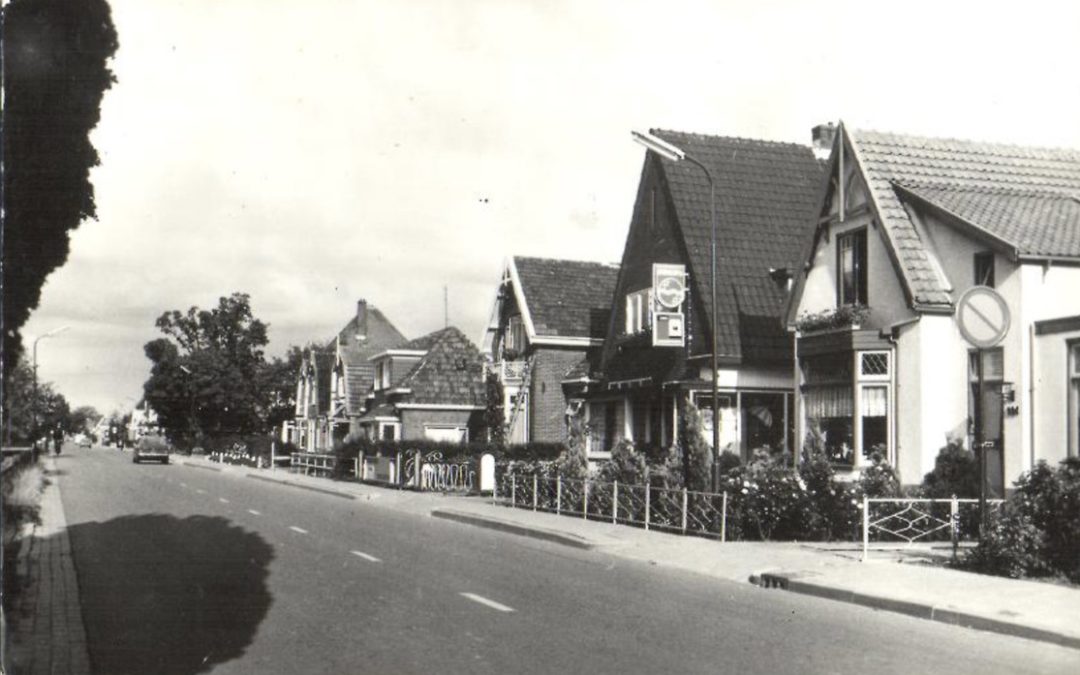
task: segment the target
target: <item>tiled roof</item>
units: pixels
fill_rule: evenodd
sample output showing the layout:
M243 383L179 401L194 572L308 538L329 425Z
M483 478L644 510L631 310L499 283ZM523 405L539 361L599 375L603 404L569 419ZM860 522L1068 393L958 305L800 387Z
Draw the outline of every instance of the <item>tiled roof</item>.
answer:
M451 326L408 343L414 345L429 344L426 354L397 385L412 391L408 403L472 405L484 405L486 396L483 374L483 357L477 348L459 329ZM404 348L422 349L422 346L409 346Z
M353 317L338 334L337 340L346 378L346 415L356 415L362 412L365 406L365 397L373 385L374 367L368 360L376 354L391 348L405 341L405 337L399 332L380 310L369 304L366 310L367 318L365 327L359 327L357 317ZM366 337L362 340L357 338L363 334L366 327Z
M1043 254L1052 247L1062 246L1061 251L1073 250L1075 235L1058 236L1052 223L1040 220L1045 216L1060 217L1075 227L1075 207L1066 203L1066 197L1080 195L1080 151L1024 147L968 141L919 137L846 128L845 132L852 145L915 304L949 306L952 301L942 281L933 270L925 246L893 186L903 186L934 201L933 197L942 198L968 216L983 220L971 222L1018 244Z
M791 354L780 320L787 288L770 277L769 268L793 268L799 260L806 231L813 227L824 173L809 146L748 139L708 136L655 129L652 133L677 146L708 167L715 181L718 237L717 257L718 351L719 356L780 358ZM702 301L706 322L711 321L710 250L711 244L710 197L709 184L701 169L690 162L660 161L690 257L691 288Z
M514 256L514 262L537 336L579 337L603 338L606 333L618 271L618 265L569 260Z
M1024 190L994 190L927 186L911 190L915 194L929 202L988 232L1012 246L1019 255L1080 257L1080 197Z

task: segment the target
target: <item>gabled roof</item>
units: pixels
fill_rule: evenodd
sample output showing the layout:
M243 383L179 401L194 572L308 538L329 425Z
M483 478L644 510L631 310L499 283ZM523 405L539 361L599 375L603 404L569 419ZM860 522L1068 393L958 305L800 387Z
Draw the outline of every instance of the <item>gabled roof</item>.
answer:
M605 335L618 273L618 265L583 261L515 256L509 262L510 273L519 293L518 300L532 342L543 342L545 338L575 338L587 340L602 340Z
M935 207L1013 248L1015 256L1080 257L1080 208L1075 200L1080 194L1080 151L1026 147L950 139L941 139L850 129L840 125L839 142L846 138L868 186L873 206L882 223L913 305L918 308L950 307L952 301L945 281L935 272L926 246L905 206Z
M401 348L414 349L427 349L427 352L395 386L411 390L408 404L461 405L484 405L486 394L483 376L483 358L479 351L458 328L451 326L412 341Z
M361 327L359 318L354 316L341 330L335 340L337 352L344 368L346 397L346 414L352 416L363 412L365 405L365 396L372 387L374 376L374 367L368 360L376 354L404 342L405 338L379 309L369 304L366 307L366 316Z
M790 338L785 335L780 323L787 288L770 277L769 268L792 268L800 258L804 237L813 223L820 197L824 173L810 146L739 138L719 137L653 129L652 133L676 146L707 166L715 181L718 239L717 252L718 356L742 358L775 358L790 355ZM666 183L688 253L691 289L702 304L707 325L711 320L711 291L710 274L711 224L709 184L702 170L689 161L672 162L656 159Z

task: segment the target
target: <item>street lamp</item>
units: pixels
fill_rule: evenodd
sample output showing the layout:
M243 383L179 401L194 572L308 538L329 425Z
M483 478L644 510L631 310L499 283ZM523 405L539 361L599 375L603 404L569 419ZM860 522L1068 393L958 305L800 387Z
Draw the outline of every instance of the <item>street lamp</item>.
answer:
M39 431L38 426L38 390L37 367L37 347L40 340L51 337L68 330L70 326L66 325L48 332L35 338L32 349L32 423L31 427L33 435L33 446L37 448L38 435Z
M699 167L703 172L709 184L710 194L711 249L710 262L711 306L711 340L712 400L712 442L714 453L714 463L711 474L712 491L716 493L718 486L717 461L719 457L719 416L717 335L718 329L717 274L717 229L715 187L713 176L706 165L683 150L650 133L631 131L634 140L659 156L673 162L686 160Z

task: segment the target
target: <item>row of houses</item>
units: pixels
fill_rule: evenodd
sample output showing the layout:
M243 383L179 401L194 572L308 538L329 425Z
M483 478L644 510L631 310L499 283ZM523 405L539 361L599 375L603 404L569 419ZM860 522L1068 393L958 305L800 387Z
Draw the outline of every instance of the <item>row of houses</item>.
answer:
M587 423L589 458L604 459L618 440L664 447L677 439L680 410L690 402L702 411L709 441L715 424L720 449L747 457L756 447L796 453L812 432L837 467L854 475L877 456L897 466L905 482L919 482L946 441L985 451L994 493L1038 461L1077 455L1080 434L1080 152L878 133L831 125L814 127L809 145L654 130L652 134L691 158L689 163L665 152L647 151L621 261L616 265L515 256L506 260L479 350L455 327L407 341L380 311L360 300L356 315L330 344L311 351L298 380L297 417L287 431L296 444L314 451L348 437L470 439L482 431L486 373L497 374L509 441L564 441L570 420ZM994 288L1010 321L1002 341L974 347L957 324L957 302L975 286ZM711 246L715 213L715 283Z

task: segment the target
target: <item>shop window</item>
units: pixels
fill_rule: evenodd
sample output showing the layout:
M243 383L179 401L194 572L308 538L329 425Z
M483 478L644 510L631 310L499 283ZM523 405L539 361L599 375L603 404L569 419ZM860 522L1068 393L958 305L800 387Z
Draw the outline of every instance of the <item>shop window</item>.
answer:
M866 228L838 235L837 240L837 274L838 306L860 304L867 305L867 243Z
M982 252L974 255L974 284L985 286L995 288L995 275L994 256L993 252Z
M746 447L750 450L767 447L773 451L785 447L785 393L746 393L741 396L742 412Z
M736 396L722 393L718 398L719 438L720 451L740 454L738 412ZM711 394L698 394L695 399L695 404L698 408L702 419L702 433L707 444L711 446L713 439L713 421L712 398Z

